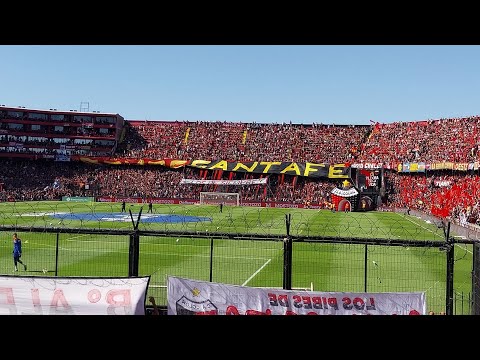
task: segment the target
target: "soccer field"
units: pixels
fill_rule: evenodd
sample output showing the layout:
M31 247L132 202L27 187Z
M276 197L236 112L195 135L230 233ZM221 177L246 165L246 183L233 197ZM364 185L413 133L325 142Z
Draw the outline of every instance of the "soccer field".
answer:
M185 233L171 237L148 234L140 236L139 275L151 275L149 294L155 296L159 305L166 304L166 276L171 275L248 286L283 287L283 237L286 233L285 214L291 214L291 235L300 239L293 243L292 284L294 288L307 288L316 291L350 291L363 292L426 291L428 310L445 311L446 254L437 247L391 246L367 245L356 243L329 243L308 241L308 237L326 237L401 240L444 241L443 229L413 216L387 212L341 213L323 210L238 207L224 207L222 213L217 206L181 205L154 205L154 212L148 215L144 206L138 230ZM0 223L2 227L19 227L18 233L23 242L23 259L28 266L27 271L12 272L13 268L11 231L2 231L0 243L0 273L5 274L57 276L128 276L129 235L63 233L64 228L132 230L132 220L129 213L121 213L120 203L22 202L0 204ZM465 301L456 306L456 313L467 312L467 295L471 293L472 246L456 244L455 249L455 262L454 291L459 296L464 293ZM277 240L229 239L226 234L263 235L279 235ZM142 204L128 204L126 209L131 211L136 222ZM24 226L59 230L55 232L34 232L19 230Z

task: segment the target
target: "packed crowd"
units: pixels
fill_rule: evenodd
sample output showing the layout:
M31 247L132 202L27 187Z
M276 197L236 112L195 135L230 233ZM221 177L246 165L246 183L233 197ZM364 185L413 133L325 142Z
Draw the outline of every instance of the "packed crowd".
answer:
M358 161L391 163L416 162L457 162L461 163L477 161L480 155L478 151L480 144L479 136L480 130L480 116L472 116L474 117L456 118L411 122L397 122L389 124L376 124L367 140L361 147L361 152L357 158Z
M78 163L59 163L48 161L15 160L10 159L0 158L0 183L1 185L0 198L3 202L10 197L19 200L55 200L61 198L61 196L71 196L78 192L82 184L91 179L85 171L85 165ZM63 186L54 186L55 181Z
M472 162L480 159L480 140L476 140L480 132L480 115L469 117L405 122L396 122L388 124L373 123L369 126L322 125L324 124L302 125L288 123L276 124L213 122L191 122L185 121L165 122L131 122L127 127L123 155L129 157L195 159L215 160L222 159L241 161L287 161L327 163L358 162L382 163L394 165L405 162Z
M396 207L416 209L442 218L449 218L457 221L462 225L466 225L467 223L480 224L480 176L477 174L467 174L459 172L436 171L428 174L399 174L395 172L390 172L386 175L388 202L389 206Z
M271 201L295 203L323 203L330 200L330 190L336 185L331 182L271 174L267 186L251 185L247 186L201 185L180 184L182 178L195 179L234 179L259 178L257 174L237 173L232 178L227 171L220 174L209 171L203 171L193 168L170 169L160 166L130 166L126 165L114 166L103 165L99 166L86 163L19 160L0 159L0 199L5 202L9 197L14 198L18 201L37 200L59 200L63 196L105 196L155 198L186 199L198 200L201 192L219 191L224 192L240 192L242 200L257 201Z
M352 161L356 155L359 147L363 142L370 131L371 126L353 126L277 124L270 124L215 122L133 122L127 126L125 140L121 150L122 156L137 158L170 158L188 160L200 159L207 160L266 161L285 161L326 163L345 162Z
M211 122L131 122L126 129L125 140L119 148L118 156L130 158L159 158L252 161L287 161L327 163L358 162L378 162L394 164L398 162L469 162L478 161L480 141L476 140L480 126L480 117L475 117L357 126L274 124ZM268 187L250 186L239 188L214 185L180 185L181 178L202 179L246 179L253 174L225 172L221 174L191 168L169 169L158 166L97 166L83 163L16 160L2 159L0 163L0 199L13 197L19 200L37 200L58 199L62 196L115 196L198 199L200 191L241 192L243 200L262 201L281 201L293 203L329 203L331 190L336 184L325 180L321 181L300 177L269 175ZM430 171L426 174L399 174L394 171L385 171L386 205L416 209L442 217L451 217L462 223L479 223L480 188L478 175L456 171ZM55 181L62 186L51 186ZM11 140L5 134L2 139Z
M288 123L277 124L245 123L236 123L223 121L132 121L126 122L124 135L118 146L117 156L132 158L169 158L189 160L195 159L216 160L220 159L242 161L286 161L328 163L357 162L381 163L394 165L405 162L472 162L480 159L480 142L478 138L480 127L480 115L471 117L390 123L384 124L371 122L371 125L336 125L314 124L304 125ZM28 131L32 133L33 141L22 135L21 143L28 145L38 145L46 142L34 137L33 134L42 135L46 130L33 130L23 129L23 124L18 124L23 132ZM68 128L72 135L85 136L96 129L73 126ZM19 150L6 148L1 151L10 151L26 153L39 151L25 147ZM1 123L0 127L4 133L20 129L9 128L12 124ZM17 141L10 135L1 135L2 141ZM89 135L109 135L106 133L93 133ZM56 132L65 134L67 128ZM99 129L107 132L112 129Z

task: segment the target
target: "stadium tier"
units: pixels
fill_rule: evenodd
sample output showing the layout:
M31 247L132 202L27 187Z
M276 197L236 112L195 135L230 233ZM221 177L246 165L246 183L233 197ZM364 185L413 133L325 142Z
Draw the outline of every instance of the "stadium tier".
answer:
M56 109L44 110L26 109L22 107L15 108L0 106L0 156L11 158L46 159L52 159L58 161L69 161L71 157L76 155L95 156L113 156L124 126L124 120L120 115L116 114L93 112L79 112L72 109L68 112L56 111Z

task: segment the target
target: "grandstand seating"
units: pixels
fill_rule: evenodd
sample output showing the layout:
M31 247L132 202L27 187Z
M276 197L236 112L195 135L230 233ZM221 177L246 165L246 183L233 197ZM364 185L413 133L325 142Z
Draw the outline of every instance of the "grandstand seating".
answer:
M472 163L479 160L479 142L480 116L462 118L401 122L387 124L373 123L367 126L323 125L236 123L221 121L128 121L124 140L118 147L117 156L127 158L205 160L311 162L318 163L388 163L393 170L386 171L387 205L413 208L442 217L457 217L472 223L478 222L480 191L478 170L464 171L444 170L413 174L396 173L396 164L407 162L441 162ZM182 177L206 179L213 173L190 168L171 169L160 166L94 165L75 162L58 162L3 159L0 163L0 197L4 200L10 196L22 200L58 199L63 195L109 195L187 199L199 198L199 185L178 185ZM270 190L266 192L254 187L246 188L242 194L243 200L282 201L293 203L307 203L328 204L331 189L336 185L330 181L274 175L270 177ZM227 180L229 174L224 172L214 175ZM63 185L59 188L52 187L55 178Z
M306 161L320 163L342 163L352 160L357 149L370 131L370 126L303 125L289 124L252 124L219 122L177 122L153 121L151 122L131 122L126 135L123 155L127 157L139 158L175 158L187 160L198 159L208 160L265 161ZM139 139L143 139L146 143L142 145Z

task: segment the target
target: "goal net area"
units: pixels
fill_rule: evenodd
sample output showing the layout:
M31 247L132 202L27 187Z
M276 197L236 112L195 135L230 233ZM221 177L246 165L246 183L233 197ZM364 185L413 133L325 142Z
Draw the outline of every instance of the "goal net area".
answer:
M251 186L260 185L266 186L267 182L267 178L262 178L260 179L228 180L189 179L183 179L180 181L180 185L201 185L202 189L200 189L200 205L207 204L219 204L240 206L240 193L244 194L244 191L251 191ZM236 190L239 189L239 192L229 192L228 189L232 187ZM219 190L227 190L225 191L216 191L218 187ZM211 191L204 191L209 190Z
M200 192L200 205L211 204L220 204L236 206L240 206L240 198L239 193L234 193L212 192Z

